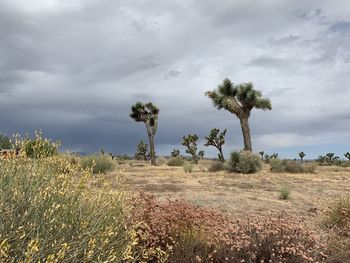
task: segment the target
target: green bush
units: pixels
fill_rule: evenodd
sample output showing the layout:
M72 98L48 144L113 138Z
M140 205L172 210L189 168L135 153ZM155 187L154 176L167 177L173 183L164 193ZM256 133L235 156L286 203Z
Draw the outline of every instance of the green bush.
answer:
M316 165L313 163L304 163L302 164L296 161L287 160L271 159L270 162L271 171L273 172L280 173L284 172L289 173L314 173L315 171Z
M194 168L194 164L192 163L185 163L183 166L183 168L186 174L187 173L192 173L192 172Z
M167 165L170 166L183 166L184 162L184 159L180 157L172 157L167 161Z
M114 166L114 163L109 156L98 154L93 154L81 158L81 164L82 168L86 169L90 169L94 174L103 173L113 170Z
M250 151L246 151L242 150L243 151L235 152L231 153L230 158L228 162L228 167L230 171L245 173L245 174L254 173L261 170L262 166L262 162L260 156Z
M209 172L216 172L220 171L225 170L225 166L224 163L220 162L216 162L212 163L208 169Z
M21 150L25 152L26 156L30 157L31 158L44 158L56 155L58 154L58 149L61 143L57 142L52 142L49 140L43 137L41 131L36 131L35 135L35 139L32 139L28 138L24 139L21 146Z
M287 186L283 186L279 191L279 198L282 200L287 200L289 198L290 192L290 188Z
M93 262L122 262L131 244L131 235L132 227L129 223L128 211L130 211L126 192L120 188L113 189L113 194L107 191L99 192L89 187L94 179L88 171L82 173L74 169L67 160L59 155L29 161L23 154L15 158L0 158L0 262L60 262L64 263ZM65 173L59 172L65 169Z

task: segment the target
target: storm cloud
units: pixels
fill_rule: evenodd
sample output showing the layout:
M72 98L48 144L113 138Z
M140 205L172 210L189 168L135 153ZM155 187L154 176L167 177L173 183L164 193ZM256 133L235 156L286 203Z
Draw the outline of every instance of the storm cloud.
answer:
M46 137L63 141L63 150L91 152L103 148L107 152L132 154L139 139L147 140L144 125L135 122L129 117L130 105L138 101L151 101L160 107L159 128L156 138L158 154L168 155L171 149L179 146L182 136L191 133L196 133L203 139L213 127L229 129L225 153L242 147L242 138L238 119L227 112L216 110L204 95L205 91L213 89L226 77L237 83L250 81L272 101L273 111L253 111L250 119L254 151L279 152L282 156L294 158L297 152L304 150L310 158L331 151L340 155L350 148L350 86L350 2L345 0L323 1L232 1L186 0L172 1L56 0L40 1L0 0L0 133L8 135L16 133L33 133L35 129L42 129ZM216 156L216 151L206 148L209 156Z

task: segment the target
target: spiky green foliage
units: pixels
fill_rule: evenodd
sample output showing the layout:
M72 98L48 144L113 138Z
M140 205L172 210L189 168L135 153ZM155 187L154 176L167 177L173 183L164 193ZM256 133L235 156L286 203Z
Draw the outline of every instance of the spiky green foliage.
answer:
M9 138L1 134L0 135L0 150L5 149L12 149L13 147L13 146Z
M154 142L154 137L156 133L158 125L158 120L159 110L154 104L150 102L146 104L140 103L142 102L137 102L137 103L131 106L131 110L130 117L136 121L137 122L144 122L145 124L149 140L150 148L151 165L156 165L156 156Z
M303 162L303 158L307 155L303 152L299 152L299 156L301 160L301 162Z
M204 159L205 152L203 151L205 150L201 150L198 152L198 156L200 159Z
M220 130L215 128L213 128L210 133L209 136L207 136L204 138L208 141L203 145L208 146L212 146L218 149L219 152L218 157L221 162L223 162L225 161L222 150L222 147L225 142L225 136L227 131L226 129L222 132L220 134Z
M244 146L245 150L252 150L250 134L250 130L249 126L248 119L253 108L265 110L271 110L272 108L270 99L262 97L261 91L255 90L252 83L245 83L234 85L227 77L215 90L206 92L205 95L211 99L214 106L218 109L224 109L234 114L240 119L241 125L244 141Z
M178 149L173 149L171 153L171 157L179 157L180 155L180 150Z
M266 163L270 163L269 162L271 158L271 156L267 154L265 154L264 157Z
M343 155L350 161L350 152L348 152Z
M142 140L138 143L137 148L135 155L135 158L139 160L145 160L146 162L147 158L148 148L148 144L144 143Z
M191 135L190 133L189 135L185 136L183 136L182 143L182 145L186 147L186 153L190 154L192 157L193 162L197 164L198 162L199 157L197 153L197 142L199 138L196 134Z

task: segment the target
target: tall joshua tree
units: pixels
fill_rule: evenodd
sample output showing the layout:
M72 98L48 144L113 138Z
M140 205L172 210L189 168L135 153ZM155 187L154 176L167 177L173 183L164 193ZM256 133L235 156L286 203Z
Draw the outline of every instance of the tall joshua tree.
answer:
M219 153L218 155L219 161L223 162L225 161L224 156L222 150L222 146L225 142L225 136L227 131L226 129L222 132L220 134L220 130L215 128L213 128L210 133L209 136L207 136L204 138L208 141L203 145L208 146L213 146L218 149Z
M300 151L299 156L301 160L301 163L303 163L303 158L307 155L303 152L301 152Z
M140 103L142 102L137 102L137 103L131 106L131 110L130 117L136 121L137 122L144 122L146 127L147 133L149 139L150 151L151 165L156 165L156 157L154 141L154 137L156 133L158 125L158 118L159 110L155 105L150 102L146 104Z
M255 90L252 83L245 83L234 85L227 77L214 91L208 91L204 94L208 97L211 98L214 105L217 109L224 109L230 112L239 118L243 135L244 145L244 149L252 151L250 129L248 120L250 116L251 111L253 108L265 110L271 110L272 108L271 103L269 98L263 98L261 92L257 90Z

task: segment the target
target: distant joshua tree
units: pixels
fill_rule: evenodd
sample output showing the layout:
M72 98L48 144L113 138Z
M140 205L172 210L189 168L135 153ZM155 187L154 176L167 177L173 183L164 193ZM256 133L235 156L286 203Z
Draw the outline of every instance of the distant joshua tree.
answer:
M191 135L190 133L188 136L183 136L182 145L187 147L186 152L187 153L191 154L193 162L197 164L198 162L199 157L197 153L197 142L199 138L196 134Z
M271 156L267 154L265 154L264 157L266 163L269 163Z
M158 118L159 110L155 105L150 102L146 104L140 103L142 102L137 102L136 104L131 106L131 112L130 117L136 121L137 122L144 122L146 127L148 138L149 138L150 150L151 165L156 165L156 157L154 141L154 137L156 133L158 125Z
M180 150L178 149L173 149L172 153L171 151L171 156L174 157L179 157L180 155Z
M219 152L218 157L221 162L223 162L225 161L224 156L222 150L222 146L225 142L225 136L227 131L226 129L222 132L220 134L220 130L215 128L213 128L208 136L204 138L208 141L203 145L208 146L213 146L218 149Z
M301 160L301 163L303 163L303 158L307 155L303 152L299 152L299 156Z
M137 146L137 149L135 154L135 158L139 160L143 160L142 159L146 161L147 159L148 148L148 144L145 143L141 140Z
M278 159L279 156L278 153L274 153L269 157L272 159Z
M271 103L269 98L263 98L261 92L254 89L252 83L245 83L234 85L227 77L217 88L212 91L208 91L204 94L212 100L214 106L218 109L224 109L232 113L239 118L243 135L244 145L244 149L247 150L252 151L251 137L250 133L250 129L248 120L250 116L251 111L253 108L265 110L271 110L272 108Z
M205 152L203 151L205 150L201 150L198 152L198 156L200 159L204 159Z
M350 161L350 152L348 152L343 155Z
M335 154L333 153L327 153L326 155L326 159L328 163L333 163L333 158Z
M259 153L261 156L263 162L264 159L264 151L260 151Z

